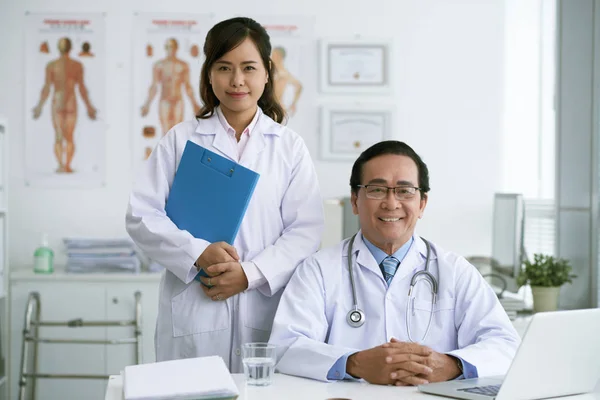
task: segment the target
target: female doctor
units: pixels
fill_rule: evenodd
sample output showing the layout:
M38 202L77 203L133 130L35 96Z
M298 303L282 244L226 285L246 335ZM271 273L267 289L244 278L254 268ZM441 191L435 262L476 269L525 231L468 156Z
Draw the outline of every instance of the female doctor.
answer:
M205 59L201 72L200 93L204 106L195 119L177 124L163 137L146 162L133 187L126 218L127 231L136 243L149 258L165 266L166 272L161 282L158 316L155 339L157 361L212 355L222 356L232 372L241 372L241 343L268 340L274 315L282 292L297 265L318 249L323 226L322 202L312 161L302 138L291 130L281 125L285 113L274 97L272 78L274 72L270 57L271 47L268 34L261 25L249 18L235 18L219 22L208 32L204 46ZM179 229L165 214L165 205L185 144L189 140L261 174L234 243L210 243ZM201 278L203 284L193 279L202 268L209 277Z
M350 182L353 211L359 218L361 229L355 236L333 247L322 250L307 259L297 270L284 291L274 322L270 342L279 346L283 354L277 367L280 372L326 381L348 378L361 378L376 384L416 385L428 382L449 380L460 376L473 377L505 374L520 340L495 294L476 269L463 258L446 251L414 234L416 223L422 216L428 199L429 177L427 166L409 146L402 142L388 141L376 144L363 152L354 165Z

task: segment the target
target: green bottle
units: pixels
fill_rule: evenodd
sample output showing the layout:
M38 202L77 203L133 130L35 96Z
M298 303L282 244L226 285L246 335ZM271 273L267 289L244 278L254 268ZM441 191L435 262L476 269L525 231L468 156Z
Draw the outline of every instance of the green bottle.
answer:
M53 261L54 253L48 245L48 237L46 233L42 237L42 241L41 246L36 249L34 253L34 273L51 273L54 271L53 266Z

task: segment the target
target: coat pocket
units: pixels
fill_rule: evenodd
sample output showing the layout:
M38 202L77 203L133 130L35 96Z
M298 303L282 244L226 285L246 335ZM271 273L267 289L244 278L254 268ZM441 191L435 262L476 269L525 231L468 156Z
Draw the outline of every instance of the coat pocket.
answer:
M172 316L173 336L177 337L206 332L211 332L230 328L230 316L229 307L226 301L214 301L207 297L201 288L200 283L196 281L192 281L185 290L175 296L171 300Z
M438 298L433 308L434 312L454 310L455 306L455 302L453 298ZM418 299L414 299L414 310L425 311L429 313L432 309L432 304L430 299L429 301Z
M433 308L433 314L431 313L432 309L432 304L431 299L425 301L422 297L414 300L413 306L409 305L407 320L408 325L407 328L410 332L413 340L427 345L440 344L455 336L455 327L454 314L455 302L454 298L438 298Z
M271 332L273 321L283 290L281 290L272 297L265 296L257 290L252 290L247 293L245 301L246 303L244 321L244 326L251 328Z

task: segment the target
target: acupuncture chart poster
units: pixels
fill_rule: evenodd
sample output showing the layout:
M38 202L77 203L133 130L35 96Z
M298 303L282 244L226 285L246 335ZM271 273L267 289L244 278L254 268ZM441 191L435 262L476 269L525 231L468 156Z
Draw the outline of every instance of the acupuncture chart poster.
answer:
M100 13L67 13L63 14L45 13L26 13L25 20L25 130L25 184L31 186L79 188L99 187L105 185L106 155L106 94L105 15Z
M305 118L310 114L309 105L314 103L314 96L316 89L313 84L316 80L316 62L314 30L314 18L302 16L270 16L257 16L253 18L265 28L270 37L272 48L271 59L275 67L274 88L276 96L288 115L290 127L294 128L298 120Z
M134 16L133 57L133 69L132 73L133 87L132 126L133 166L136 170L149 155L167 131L175 125L185 120L193 119L202 104L199 95L200 72L203 60L203 46L207 32L216 22L212 14L174 14L138 13Z

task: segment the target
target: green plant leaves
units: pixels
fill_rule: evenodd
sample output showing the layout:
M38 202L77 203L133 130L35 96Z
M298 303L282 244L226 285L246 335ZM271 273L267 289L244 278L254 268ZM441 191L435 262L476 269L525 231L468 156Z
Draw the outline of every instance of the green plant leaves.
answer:
M517 279L517 285L522 286L528 284L531 286L556 287L561 286L566 283L572 283L572 279L577 277L571 274L572 268L568 260L538 253L533 256L533 262L526 260L520 273Z

